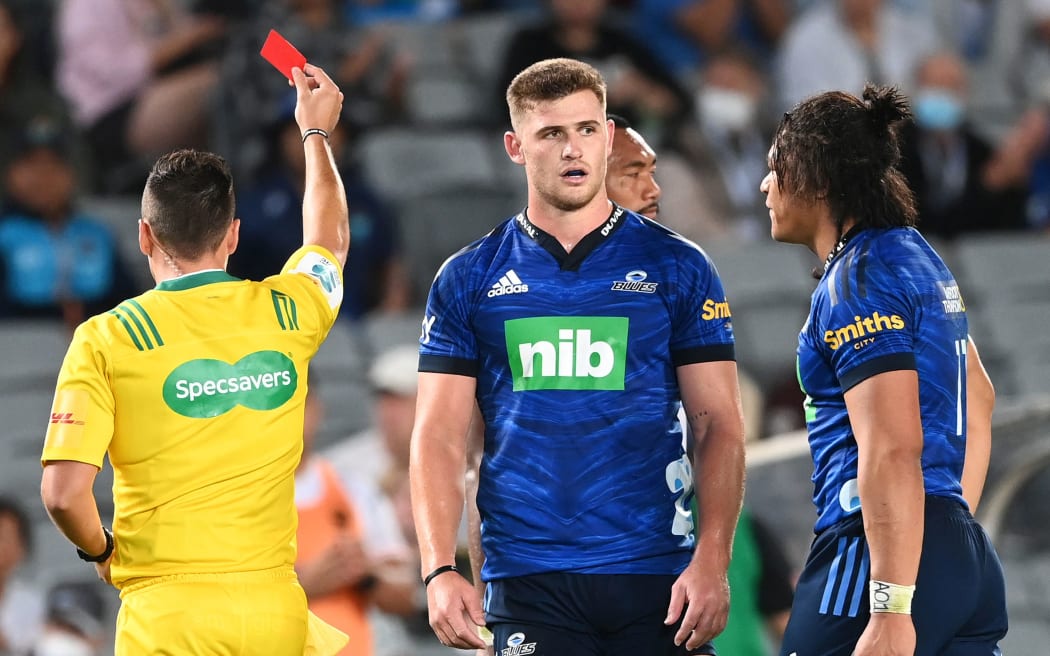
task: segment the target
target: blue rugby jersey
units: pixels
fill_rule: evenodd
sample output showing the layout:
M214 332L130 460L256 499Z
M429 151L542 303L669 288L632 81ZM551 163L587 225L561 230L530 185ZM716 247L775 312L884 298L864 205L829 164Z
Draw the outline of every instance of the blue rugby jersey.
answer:
M683 446L676 367L685 364L734 359L730 309L714 266L696 244L643 217L616 206L609 219L566 254L556 239L532 224L522 212L449 259L436 276L428 301L421 339L420 370L474 376L486 431L478 497L486 561L482 576L487 580L548 571L663 574L680 572L688 562L693 544L691 516L692 474Z
M857 446L846 411L844 392L867 378L890 370L917 369L924 443L922 459L925 493L962 500L960 483L965 451L967 318L957 282L940 257L914 228L868 229L855 234L837 254L813 293L810 314L799 336L798 375L804 394L809 441L814 463L814 502L818 509L817 532L860 510L857 482Z

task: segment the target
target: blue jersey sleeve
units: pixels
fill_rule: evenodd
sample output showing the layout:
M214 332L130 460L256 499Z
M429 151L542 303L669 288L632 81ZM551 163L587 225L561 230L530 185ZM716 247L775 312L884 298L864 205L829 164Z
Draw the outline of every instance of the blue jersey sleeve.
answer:
M910 288L894 274L892 268L880 262L876 254L865 248L852 251L829 272L828 289L829 310L822 335L823 346L844 392L871 376L888 371L916 368L914 336L918 319Z
M690 243L680 254L679 269L680 278L671 317L672 323L671 351L674 366L704 362L735 360L734 337L732 327L730 307L720 279L713 264L704 252Z
M471 287L465 260L471 251L464 251L453 256L442 266L434 280L429 294L420 337L420 371L476 376L478 369L478 352L475 334L471 327Z

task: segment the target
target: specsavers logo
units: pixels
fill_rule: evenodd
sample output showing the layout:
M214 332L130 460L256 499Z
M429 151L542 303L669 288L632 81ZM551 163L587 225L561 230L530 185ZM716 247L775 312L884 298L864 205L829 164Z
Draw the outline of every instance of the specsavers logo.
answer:
M509 362L513 377L515 391L564 389L569 390L624 390L628 328L629 320L625 317L571 317L539 317L511 320L505 322L505 335Z
M901 330L906 326L903 318L895 314L886 317L875 311L870 317L854 316L854 323L832 330L827 330L824 335L824 340L833 351L848 343L853 343L853 349L859 349L872 342L876 333L888 330Z
M163 397L168 406L178 414L193 418L207 418L219 416L239 405L256 410L272 410L281 406L290 399L297 389L298 376L293 361L282 353L274 351L260 351L248 355L233 364L214 359L197 359L182 364L169 374L163 386Z

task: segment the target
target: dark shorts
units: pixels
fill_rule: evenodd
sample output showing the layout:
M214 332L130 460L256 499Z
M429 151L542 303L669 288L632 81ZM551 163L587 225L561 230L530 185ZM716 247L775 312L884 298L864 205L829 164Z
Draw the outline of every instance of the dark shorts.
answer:
M690 651L683 646L675 647L673 640L679 625L666 626L663 622L667 614L671 589L677 575L630 575L547 573L489 582L485 605L488 627L493 632L495 656L567 656L680 656L717 653L709 643Z
M927 496L926 500L924 542L912 608L912 616L917 635L916 656L999 656L998 643L1008 631L1005 588L1002 566L984 530L961 504L947 498ZM796 590L791 616L782 645L781 656L850 656L869 619L869 557L861 518L859 514L831 527L815 538Z

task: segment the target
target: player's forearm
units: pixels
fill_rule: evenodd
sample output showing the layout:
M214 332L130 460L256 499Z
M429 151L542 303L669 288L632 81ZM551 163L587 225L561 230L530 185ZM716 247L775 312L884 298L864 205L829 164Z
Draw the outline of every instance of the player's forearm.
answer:
M425 576L438 567L455 563L458 530L462 516L465 494L463 481L465 458L462 448L457 449L446 440L430 435L423 437L416 433L413 438L410 466L410 480L413 512L420 553L421 574Z
M41 490L42 501L51 519L60 532L77 547L86 553L93 555L104 553L107 545L95 499L90 484L86 486L79 476L75 478L63 477L57 469L60 465L50 464L45 469Z
M331 251L341 265L345 265L350 241L349 214L346 193L330 148L326 139L318 135L313 135L306 138L304 145L306 160L305 188L303 202L303 226L304 244L313 244L321 246Z
M694 559L701 559L714 566L727 568L730 560L734 535L742 504L744 481L744 452L742 423L727 420L722 427L715 426L698 444L695 456L694 478L698 504L698 539Z
M921 450L892 448L874 449L861 460L858 469L858 485L864 522L865 535L868 544L872 579L904 586L915 585L924 534L924 511L925 499L921 461ZM871 436L872 444L878 444L880 436Z

